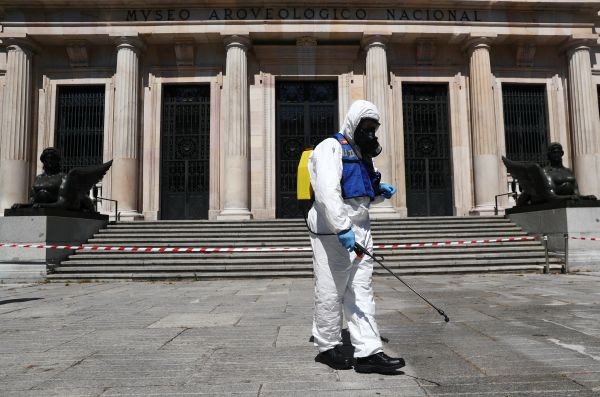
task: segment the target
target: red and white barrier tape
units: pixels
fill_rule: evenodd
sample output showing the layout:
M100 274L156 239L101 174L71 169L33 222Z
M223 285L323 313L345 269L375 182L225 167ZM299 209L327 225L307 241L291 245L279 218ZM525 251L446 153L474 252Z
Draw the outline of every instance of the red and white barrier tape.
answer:
M575 236L570 236L570 239L579 240L587 240L596 241L600 241L600 238L598 237L593 237Z
M165 252L169 253L174 252L224 253L233 252L266 252L311 251L311 247L132 247L122 246L68 245L21 244L15 243L0 243L0 247L15 248L63 249L70 250L109 251L140 252ZM520 237L512 237L491 239L471 240L418 243L394 244L386 244L374 245L374 249L388 249L409 248L432 247L492 243L535 240L535 237L529 236L524 236Z

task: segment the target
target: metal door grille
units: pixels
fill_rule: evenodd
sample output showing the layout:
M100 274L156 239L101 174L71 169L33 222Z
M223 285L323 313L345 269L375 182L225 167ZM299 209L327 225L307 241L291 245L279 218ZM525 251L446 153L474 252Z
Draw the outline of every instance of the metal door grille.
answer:
M536 162L542 164L547 164L546 154L548 145L547 106L545 85L515 84L502 84L503 108L506 148L506 157L512 160Z
M276 217L281 218L299 218L303 216L296 197L296 189L297 167L302 151L309 146L315 146L322 140L334 134L338 128L338 121L337 82L276 82L277 114L277 199Z
M57 110L55 136L55 146L61 154L62 158L61 172L68 172L71 168L84 166L101 164L103 160L104 108L105 102L105 87L101 85L75 86L59 86L57 97Z
M210 134L210 87L206 85L165 85L163 91L161 131L161 219L208 219Z
M447 85L431 84L402 84L403 98L403 114L404 136L406 190L407 198L407 211L409 216L441 216L452 215L452 195L451 172L449 148L450 148L448 113L448 89Z

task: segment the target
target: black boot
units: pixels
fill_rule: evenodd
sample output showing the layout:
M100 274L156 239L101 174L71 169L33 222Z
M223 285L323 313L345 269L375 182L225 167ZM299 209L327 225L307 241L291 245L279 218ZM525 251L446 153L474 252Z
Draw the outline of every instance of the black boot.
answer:
M335 348L322 352L321 352L315 357L315 361L325 364L334 369L339 370L343 370L352 368L353 363L353 359L344 355L340 348L340 346L336 346Z
M396 370L405 366L405 361L401 358L394 358L387 356L384 352L380 352L366 357L357 358L354 366L355 372L366 373L379 373L383 374L388 373L392 373Z

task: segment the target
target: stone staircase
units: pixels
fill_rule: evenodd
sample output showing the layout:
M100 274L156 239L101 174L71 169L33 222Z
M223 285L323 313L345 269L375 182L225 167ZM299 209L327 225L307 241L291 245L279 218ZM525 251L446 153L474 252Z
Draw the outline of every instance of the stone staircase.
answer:
M196 279L279 277L312 277L312 252L248 252L226 253L167 253L103 252L77 251L65 261L49 270L48 280L116 280ZM86 243L92 245L117 245L145 247L238 247L261 246L309 246L310 242L304 221L300 219L235 222L185 221L119 222L101 230ZM384 256L386 265L400 275L488 272L542 272L545 262L544 248L540 241L516 241L500 243L488 243L457 246L392 249L376 250L376 254ZM501 217L430 217L372 221L375 244L408 243L495 238L527 235L518 226ZM558 258L550 257L551 271L559 271L562 265ZM375 274L388 275L384 269L375 264Z

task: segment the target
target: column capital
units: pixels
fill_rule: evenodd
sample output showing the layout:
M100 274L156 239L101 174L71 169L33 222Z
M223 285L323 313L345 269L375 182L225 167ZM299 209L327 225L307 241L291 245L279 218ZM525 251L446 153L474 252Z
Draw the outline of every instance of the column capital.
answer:
M470 54L475 50L481 48L486 48L489 50L493 42L497 36L496 34L488 34L484 35L480 35L476 36L470 35L465 42L462 49Z
M28 55L32 55L39 52L40 47L34 42L30 39L26 37L7 37L1 39L4 46L6 46L8 52L9 51L16 50L20 50L28 54Z
M114 41L116 45L117 49L126 48L131 49L137 53L144 51L146 47L144 41L136 35L114 35Z
M370 35L368 36L364 36L362 40L361 41L361 45L363 49L367 51L372 48L376 48L377 47L385 49L388 41L388 38L384 36L380 35Z
M240 48L245 51L249 49L252 43L249 37L240 35L231 35L225 37L223 41L227 49L234 47Z
M594 37L582 36L577 36L573 35L566 40L561 47L562 52L564 52L569 56L577 51L589 51L590 49L598 44L598 37L592 36Z

